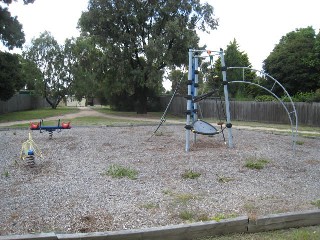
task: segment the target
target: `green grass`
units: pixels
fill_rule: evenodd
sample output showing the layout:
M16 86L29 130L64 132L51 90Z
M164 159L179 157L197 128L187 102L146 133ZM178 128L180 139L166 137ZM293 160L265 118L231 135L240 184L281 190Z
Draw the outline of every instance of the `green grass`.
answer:
M217 174L217 178L218 182L223 183L225 183L235 180L234 178L224 176L220 175Z
M314 201L312 201L311 204L319 208L320 210L320 199Z
M265 159L257 159L251 158L246 161L244 166L251 169L255 169L259 170L264 168L269 162L269 160Z
M133 125L137 124L148 123L148 121L130 120L123 119L119 119L104 117L91 116L89 117L80 117L73 119L68 120L71 121L72 125L77 126L108 126L124 124L125 125Z
M219 213L221 214L218 214L212 217L210 217L210 220L214 220L218 222L219 222L224 219L228 219L237 217L237 215L235 214L225 214Z
M276 130L277 129L283 130L287 130L287 132L291 134L291 128L290 124L277 124L258 122L242 121L232 120L233 127L241 126L245 126L255 128L268 128ZM319 135L320 133L320 128L318 127L312 127L304 125L299 125L298 128L298 132L301 131L308 131L317 132ZM201 119L210 123L215 123L219 122L219 120L214 118L203 118L205 119ZM299 135L301 135L300 132Z
M207 214L205 214L194 211L183 209L185 210L181 210L178 214L178 217L183 220L189 222L195 222L206 221L210 221L210 220Z
M237 215L233 214L227 214L229 215L222 214L218 214L212 217L210 217L206 214L201 213L184 209L179 212L178 215L179 218L185 221L193 222L206 221L210 221L215 220L213 221L219 222L224 219L228 219L237 217Z
M77 108L70 108L63 107L55 109L49 108L45 108L33 110L14 112L2 114L0 116L0 123L14 121L30 120L35 119L40 119L38 120L45 118L50 117L63 115L71 113L75 113L81 111Z
M248 234L250 233L230 234L222 236L210 237L200 238L196 240L235 240L233 239L242 240L319 240L320 238L320 226L311 226L313 227L308 227L292 229L281 230L264 232L254 233Z
M191 200L198 198L193 194L189 193L179 193L181 194L176 194L174 195L176 202L180 203L181 204L185 204Z
M187 170L181 175L183 179L195 179L201 176L201 174L197 172L195 172L192 170Z
M196 199L199 197L191 193L176 193L171 190L169 190L167 189L162 192L166 195L168 195L174 198L175 203L181 204L185 205L186 204L191 200Z
M155 209L159 208L159 204L153 203L147 203L142 205L141 206L141 207L147 209L148 210Z
M93 109L101 113L118 116L127 117L142 117L153 118L157 119L158 117L160 120L162 113L160 112L149 112L146 114L138 114L135 112L121 111L117 111L113 110L108 107L104 107L100 108L95 108Z
M296 141L296 144L299 145L303 145L305 143L302 141Z
M111 115L114 117L119 116L118 119L99 117L81 117L70 120L73 126L94 126L101 125L99 126L123 124L133 125L140 124L148 124L155 120L159 120L159 121L164 112L150 112L141 115L134 112L121 112L112 110L107 107L93 107L94 110L102 113ZM27 121L33 119L44 119L48 117L60 116L81 111L77 108L67 107L60 107L56 109L45 108L34 110L25 111L8 113L0 115L0 123L15 121ZM289 124L271 124L255 122L248 122L232 121L234 127L241 126L248 126L253 128L258 127L270 128L275 133L277 129L284 130L288 130L285 132L281 132L281 134L291 134L291 130ZM320 137L320 128L304 126L299 126L299 131L306 131L307 133L299 133L299 136L308 137ZM185 117L168 114L165 119L184 121ZM27 128L30 124L20 124L18 125L10 126L10 128ZM49 122L45 121L46 126L56 125L57 121ZM219 120L215 119L210 119L203 119L203 120L214 123ZM129 117L133 119L127 120L119 117ZM61 121L68 121L68 119L64 119L61 116ZM302 141L296 143L300 145ZM135 118L139 118L139 120L134 120ZM142 117L145 120L141 120ZM155 124L155 122L151 123Z
M184 210L179 213L179 218L185 221L194 221L195 214L194 213L194 212L186 210Z
M112 110L108 107L104 107L100 108L95 108L93 109L101 113L108 114L116 116L124 117L139 118L160 119L159 120L159 122L163 114L163 112L149 112L146 114L138 114L135 112L118 111ZM184 120L186 119L184 117L176 116L171 114L167 114L166 119Z
M105 174L114 178L124 178L126 177L132 180L133 180L137 179L138 173L136 170L121 166L121 165L114 164L110 166L109 167Z
M146 120L147 121L133 120L119 119L104 117L91 116L88 116L84 117L80 117L72 119L62 118L59 120L62 122L71 122L71 127L74 126L108 126L125 125L129 125L148 124L152 124ZM9 128L29 128L30 123L24 123L22 124L17 124L10 126L6 127ZM44 126L55 126L59 123L58 122L57 120L49 120L51 121L44 120L43 125Z
M10 176L9 171L5 170L2 175L3 176L6 178L8 178Z

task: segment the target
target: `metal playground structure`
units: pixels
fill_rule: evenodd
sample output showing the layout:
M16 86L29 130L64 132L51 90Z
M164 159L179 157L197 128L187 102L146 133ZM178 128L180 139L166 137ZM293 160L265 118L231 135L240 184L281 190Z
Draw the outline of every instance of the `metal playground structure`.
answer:
M298 121L296 109L291 97L287 91L281 83L271 76L263 71L258 70L247 67L226 67L223 48L218 51L189 49L188 82L186 118L185 133L186 138L185 150L187 153L190 149L191 133L193 133L193 140L195 144L197 139L197 134L208 135L214 135L222 133L226 128L228 131L228 147L232 149L234 145L233 141L231 117L228 85L238 83L250 84L261 88L266 91L274 97L280 102L287 114L291 125L292 145L294 152L295 150L297 133L298 129ZM219 122L220 130L209 123L199 119L198 114L199 107L198 103L216 93L215 89L207 93L198 96L199 78L199 59L213 58L213 56L217 56L220 58L224 100L225 104L226 123ZM165 121L166 115L180 85L182 78L177 85L175 90L162 116L159 124L157 128L153 133L151 138ZM227 75L227 71L232 69L240 69L242 72L242 79L228 79ZM245 71L253 72L261 77L259 82L250 79L246 79ZM285 96L288 100L286 103L282 100L281 96Z

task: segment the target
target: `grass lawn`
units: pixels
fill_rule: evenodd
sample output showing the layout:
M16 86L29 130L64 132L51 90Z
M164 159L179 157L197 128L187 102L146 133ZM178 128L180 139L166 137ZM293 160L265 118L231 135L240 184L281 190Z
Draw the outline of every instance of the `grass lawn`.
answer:
M98 112L113 116L113 118L104 117L81 117L73 119L68 119L60 118L63 122L71 121L71 125L76 126L100 126L122 124L128 125L143 124L147 124L152 123L148 120L160 120L164 112L150 112L141 115L134 112L123 112L111 110L109 107L94 107L93 109ZM23 120L39 119L43 119L48 117L64 115L64 114L75 113L81 111L77 108L64 107L60 107L56 109L46 108L41 109L17 112L8 113L0 115L0 123ZM265 128L285 130L288 130L282 134L291 134L291 129L289 124L272 124L256 122L250 122L232 121L233 127L242 126L246 126L254 128L264 127ZM298 132L303 131L311 132L309 133L299 133L300 136L313 137L320 137L320 127L298 126ZM185 118L181 116L176 116L168 114L166 117L167 120L179 120L184 123ZM45 121L44 124L48 126L57 125L57 121ZM203 120L214 124L219 121L216 119L208 118ZM29 124L20 124L9 127L12 128L28 127ZM139 120L123 119L123 117L139 118ZM122 117L118 119L114 118L117 116ZM157 124L154 121L153 124Z
M289 229L273 231L256 233L246 234L233 234L222 236L214 237L210 237L198 239L196 240L231 240L235 239L240 240L316 240L320 239L320 226L311 226L313 227L308 227L293 229Z
M39 120L44 118L56 116L63 115L71 113L75 113L81 111L77 108L74 108L60 107L56 109L48 108L42 108L40 109L23 111L0 114L0 123L14 121L30 120L35 119L39 119Z
M146 114L138 114L135 112L116 111L112 110L108 107L104 107L100 108L95 108L93 109L101 113L117 116L125 117L129 117L146 118L155 119L159 119L162 117L163 113L164 112L149 112ZM182 120L184 120L184 118L175 116L173 115L167 114L167 119Z

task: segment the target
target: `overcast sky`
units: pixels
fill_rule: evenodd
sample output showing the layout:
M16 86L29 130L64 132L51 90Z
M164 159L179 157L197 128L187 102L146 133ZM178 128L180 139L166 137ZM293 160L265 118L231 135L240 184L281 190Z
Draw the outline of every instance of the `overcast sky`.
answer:
M228 44L235 38L240 48L240 50L246 52L253 67L259 70L262 68L262 61L266 59L275 46L284 35L299 28L303 28L311 26L318 32L320 27L320 0L292 0L288 1L284 0L208 0L207 2L211 4L214 8L215 15L219 20L219 25L217 30L213 31L209 34L200 34L201 43L207 45L209 49L214 50L225 49Z
M262 61L267 57L274 47L285 34L298 28L304 28L311 25L317 32L320 27L320 0L292 0L288 1L282 0L208 0L206 1L214 7L215 17L219 19L219 25L217 30L213 30L210 34L200 34L200 44L206 44L210 50L218 50L221 48L225 49L228 44L235 38L239 44L240 50L248 54L249 60L255 69L261 70L262 66ZM18 16L18 20L23 24L23 29L26 36L26 44L30 43L31 39L39 36L39 34L45 30L50 31L58 42L62 44L66 38L79 35L77 28L77 23L82 11L87 9L88 0L36 0L34 4L24 5L19 1L10 5L10 10L12 14Z

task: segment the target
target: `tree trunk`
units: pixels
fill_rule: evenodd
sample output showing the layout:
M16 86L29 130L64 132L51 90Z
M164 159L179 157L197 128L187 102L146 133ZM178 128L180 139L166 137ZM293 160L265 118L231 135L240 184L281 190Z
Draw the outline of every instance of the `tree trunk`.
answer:
M57 97L57 99L52 101L46 96L46 98L45 96L47 102L48 102L52 109L56 109L58 105L63 98L60 96Z
M135 109L138 115L139 114L146 114L147 112L147 100L148 100L147 96L148 88L145 86L137 86L135 90Z
M47 102L51 107L52 109L56 109L55 104L46 96L45 98Z

